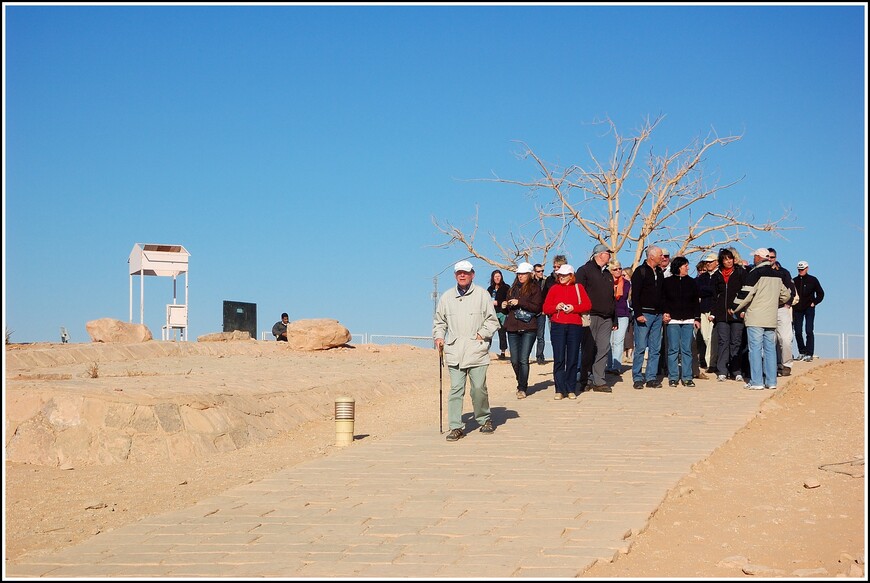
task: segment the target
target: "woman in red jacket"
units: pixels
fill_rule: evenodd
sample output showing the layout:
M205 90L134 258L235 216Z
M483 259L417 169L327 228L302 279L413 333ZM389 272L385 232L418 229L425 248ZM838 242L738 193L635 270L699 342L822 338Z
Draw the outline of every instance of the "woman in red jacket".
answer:
M592 303L584 287L576 282L574 268L566 263L556 271L557 283L550 288L544 301L543 312L550 317L551 344L553 348L554 362L555 399L559 400L566 396L571 399L576 399L576 377L578 366L578 357L582 336L582 323L581 314L591 310Z

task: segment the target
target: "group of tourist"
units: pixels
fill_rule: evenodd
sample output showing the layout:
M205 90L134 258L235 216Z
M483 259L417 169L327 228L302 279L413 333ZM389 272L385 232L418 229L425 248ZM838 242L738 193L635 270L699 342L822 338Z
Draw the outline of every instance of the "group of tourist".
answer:
M694 378L707 379L702 368L722 382L733 379L748 389L776 389L778 376L789 376L792 362L792 340L796 340L800 361L813 359L815 306L825 297L818 279L808 274L809 264L800 260L795 279L779 262L774 248L755 249L751 263L743 261L733 246L708 254L696 265L697 277L689 275L690 261L681 255L671 259L667 250L655 245L647 247L645 261L632 271L623 267L605 244L596 244L589 259L575 270L561 254L553 259L553 272L545 278L543 264L519 263L514 283L508 286L500 269L492 272L488 290L474 284L474 268L467 259L454 264L457 285L440 296L434 318L433 337L449 371L451 386L448 398L448 442L465 437L461 416L466 384L469 380L474 415L484 434L493 433L486 383L490 344L497 333L499 340L499 359L506 359L506 349L517 381L516 398L527 398L532 348L537 345L536 364L544 364L544 334L549 320L555 399L574 399L584 391L613 392L606 375L622 376L622 359L630 359L633 389L660 388L665 376L670 386L695 387Z

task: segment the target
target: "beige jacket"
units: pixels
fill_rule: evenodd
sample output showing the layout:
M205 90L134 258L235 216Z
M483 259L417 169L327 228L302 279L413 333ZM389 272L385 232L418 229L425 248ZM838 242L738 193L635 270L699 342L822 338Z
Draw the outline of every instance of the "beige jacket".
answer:
M433 337L443 339L445 361L448 366L457 366L462 369L490 364L489 351L492 337L500 326L490 295L481 287L474 284L466 295L460 296L456 285L442 295L436 308L433 325ZM477 339L478 334L483 340Z

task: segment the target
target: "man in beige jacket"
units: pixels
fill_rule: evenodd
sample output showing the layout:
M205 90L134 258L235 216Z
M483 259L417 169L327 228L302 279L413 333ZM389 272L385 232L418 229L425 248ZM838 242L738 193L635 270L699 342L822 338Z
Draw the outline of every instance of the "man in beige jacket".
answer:
M747 332L751 377L744 387L748 389L775 389L777 382L777 367L776 344L777 312L780 305L791 298L791 291L787 288L779 274L773 269L769 261L767 248L759 248L754 253L754 266L747 275L742 288L735 300L735 305L731 313L735 313L744 319Z
M449 371L451 387L448 399L448 426L450 430L446 441L456 441L465 436L461 419L466 383L470 379L471 387L470 392L476 420L480 426L481 433L490 434L494 432L490 411L486 381L486 376L490 360L489 351L492 337L500 327L489 293L485 289L473 284L474 270L471 262L464 260L455 264L454 271L457 285L443 294L440 298L434 315L433 334L437 350L444 352L444 359Z

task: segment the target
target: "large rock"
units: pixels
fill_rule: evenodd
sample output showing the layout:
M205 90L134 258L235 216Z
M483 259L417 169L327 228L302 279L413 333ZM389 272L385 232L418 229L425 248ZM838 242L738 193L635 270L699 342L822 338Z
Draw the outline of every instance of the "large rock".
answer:
M86 323L86 330L93 342L130 343L145 342L153 339L152 334L148 327L143 324L133 324L110 318L97 319Z
M323 350L345 345L351 338L350 332L336 320L330 319L304 319L291 322L287 328L288 344L290 348L297 350Z
M202 335L197 337L197 342L222 342L242 340L250 340L252 339L249 331L242 331L236 330L231 332L221 332Z

